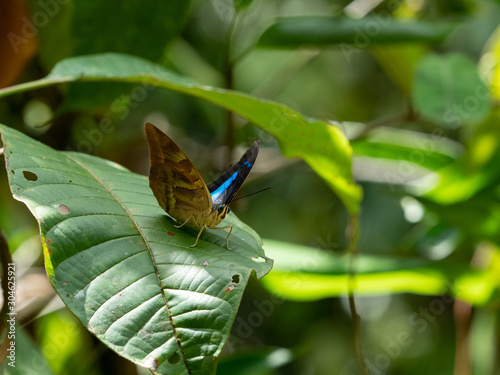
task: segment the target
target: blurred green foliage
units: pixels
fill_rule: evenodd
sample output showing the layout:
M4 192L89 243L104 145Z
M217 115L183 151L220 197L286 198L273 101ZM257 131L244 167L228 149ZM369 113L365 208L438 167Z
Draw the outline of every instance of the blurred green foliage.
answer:
M7 77L13 85L42 79L64 58L103 52L118 52L144 58L202 84L234 90L287 105L308 120L304 127L320 118L345 132L353 151L353 177L363 188L355 270L359 275L357 303L362 325L362 345L370 374L493 374L498 373L500 203L499 122L500 73L499 2L493 0L409 1L318 1L283 0L137 2L30 0L30 18L15 32L20 36L1 50L5 60L30 40L37 40L38 50L20 76ZM138 92L134 83L101 81L68 83L18 91L5 91L0 103L0 122L18 129L57 149L91 153L117 162L134 171L147 175L147 148L142 131L145 120L166 127L205 177L214 178L230 161L233 148L259 137L264 144L252 177L245 185L243 195L271 185L274 189L232 205L239 217L264 237L266 254L275 260L275 270L260 282L251 279L219 367L220 374L358 374L352 348L352 322L346 295L349 266L345 251L351 239L344 231L350 220L345 197L334 193L318 171L302 161L282 158L276 138L241 117L229 117L223 108L196 97L157 87ZM56 374L74 374L74 353L85 359L83 367L93 374L145 373L116 356L81 328L74 337L76 344L57 346L55 357L47 352L51 337L79 322L61 306L50 308L34 299L32 312L20 316L19 360L33 345ZM16 262L20 262L22 243L37 232L35 221L25 207L12 199L3 168L0 172L0 227L7 237ZM43 266L41 257L27 266L28 274ZM301 132L292 135L294 144L308 144ZM109 134L98 130L104 119L111 121ZM398 26L411 22L411 37ZM321 22L310 22L316 17L327 17ZM281 150L294 156L294 148Z

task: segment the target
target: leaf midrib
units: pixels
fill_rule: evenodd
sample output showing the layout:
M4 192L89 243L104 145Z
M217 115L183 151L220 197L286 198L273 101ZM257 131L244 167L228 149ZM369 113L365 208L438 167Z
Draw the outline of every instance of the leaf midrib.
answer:
M133 216L108 186L96 175L82 163L70 155L66 155L69 158L87 172L113 196L118 204L119 204L134 223L148 250L157 279L160 290L166 309L168 319L172 327L172 331L177 343L183 362L188 374L191 374L184 351L183 351L180 339L177 333L177 329L174 323L166 295L162 286L161 279L151 247L143 233L138 223Z

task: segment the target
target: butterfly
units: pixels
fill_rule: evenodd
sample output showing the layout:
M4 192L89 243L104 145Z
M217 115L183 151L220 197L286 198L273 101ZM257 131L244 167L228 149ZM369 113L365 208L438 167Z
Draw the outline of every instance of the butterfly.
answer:
M149 145L150 159L149 185L159 204L170 216L180 223L177 228L187 225L201 228L192 247L196 246L204 229L230 229L226 241L226 248L229 249L229 237L232 231L232 225L216 227L226 216L229 211L229 204L237 193L250 172L259 152L260 141L254 142L237 163L232 166L213 182L207 186L198 171L183 151L165 134L159 129L150 123L145 123L145 130L146 137Z

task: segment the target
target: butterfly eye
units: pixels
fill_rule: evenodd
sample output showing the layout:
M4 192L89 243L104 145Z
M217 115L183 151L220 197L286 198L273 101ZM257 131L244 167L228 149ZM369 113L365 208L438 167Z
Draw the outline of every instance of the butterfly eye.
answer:
M217 210L219 214L222 218L223 219L225 218L226 214L230 212L230 207L227 205L219 205L217 208Z

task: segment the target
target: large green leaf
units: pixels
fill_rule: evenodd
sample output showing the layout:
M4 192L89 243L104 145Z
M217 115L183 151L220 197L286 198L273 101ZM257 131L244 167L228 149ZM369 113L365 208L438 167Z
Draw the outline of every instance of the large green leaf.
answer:
M148 185L147 177L135 174L114 163L85 154L55 151L6 126L0 126L5 149L6 167L13 196L26 204L38 221L44 246L45 265L50 281L67 306L90 331L119 354L142 366L148 367L156 374L208 374L214 372L218 357L227 338L245 287L252 271L260 278L269 272L273 262L264 256L259 237L231 214L226 221L235 226L230 239L231 252L224 247L227 232L212 230L202 236L203 240L194 248L189 247L194 241L193 234L176 228L158 205Z
M291 17L280 20L273 24L263 33L258 42L259 46L287 48L295 48L303 46L320 46L336 44L343 44L352 45L358 48L364 48L378 44L391 43L406 43L411 42L432 43L442 42L455 26L449 23L434 23L423 21L401 21L387 16L369 16L359 19L335 17L310 16L308 17Z
M323 178L336 193L352 214L358 213L362 190L352 181L351 164L351 149L348 141L340 129L323 121L303 117L300 113L282 104L257 98L241 93L197 84L186 78L139 58L120 54L103 54L97 55L69 58L58 63L46 78L0 90L0 97L14 93L65 82L86 81L103 81L134 82L139 84L138 91L144 86L157 86L173 90L204 99L243 116L276 138L280 143L283 153L289 157L302 157L315 172Z

